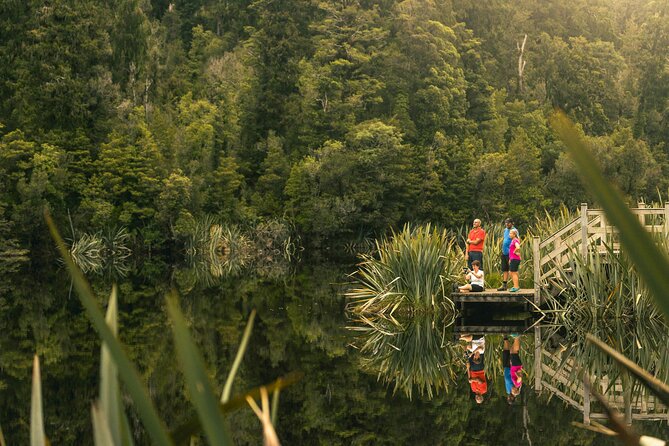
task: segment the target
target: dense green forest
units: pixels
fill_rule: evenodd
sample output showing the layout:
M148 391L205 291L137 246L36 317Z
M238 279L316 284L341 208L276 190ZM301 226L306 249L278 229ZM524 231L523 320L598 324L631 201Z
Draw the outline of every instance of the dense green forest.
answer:
M482 1L474 0L175 0L65 0L41 1L4 0L0 20L0 251L39 250L48 243L41 212L46 205L63 227L92 232L125 226L144 250L159 250L185 236L204 215L237 225L280 218L293 225L308 246L316 247L384 232L407 221L432 222L449 227L461 226L474 214L488 221L511 215L522 222L544 209L591 200L587 189L577 180L574 166L546 123L555 106L564 109L581 127L608 175L632 201L665 196L669 183L669 3L642 0Z

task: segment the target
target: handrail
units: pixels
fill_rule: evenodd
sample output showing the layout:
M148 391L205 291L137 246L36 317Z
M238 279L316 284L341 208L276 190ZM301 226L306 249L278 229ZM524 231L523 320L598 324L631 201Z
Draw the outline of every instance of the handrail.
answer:
M547 238L540 243L540 248L542 248L549 244L577 225L580 220L578 217L571 222L567 224Z
M532 248L534 275L535 302L540 306L541 300L540 287L566 264L566 256L570 250L580 248L581 255L586 255L590 247L585 245L598 244L601 240L612 247L619 246L614 237L617 232L615 227L609 224L604 211L599 209L588 209L587 204L582 203L580 210L580 215L547 237L543 240L534 236ZM647 231L669 234L669 203L666 203L664 208L632 208L631 211L636 214ZM645 215L664 216L659 225L657 219L651 218L647 225Z

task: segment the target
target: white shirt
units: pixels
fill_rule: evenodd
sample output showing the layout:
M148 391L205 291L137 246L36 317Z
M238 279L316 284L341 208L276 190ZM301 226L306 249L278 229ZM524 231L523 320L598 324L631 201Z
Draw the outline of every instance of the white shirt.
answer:
M482 287L484 287L484 273L483 271L479 269L478 274L481 277L477 277L473 270L469 272L469 279L471 284L474 285L478 285Z
M467 351L473 352L477 350L482 354L485 352L485 337L481 337L480 339L473 339L467 347Z

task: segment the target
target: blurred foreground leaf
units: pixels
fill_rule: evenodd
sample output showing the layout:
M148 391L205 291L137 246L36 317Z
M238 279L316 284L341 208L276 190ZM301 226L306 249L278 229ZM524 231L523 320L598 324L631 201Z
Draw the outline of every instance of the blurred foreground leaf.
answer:
M88 316L103 342L109 349L110 354L118 370L119 375L123 381L136 407L137 412L154 444L163 445L172 445L173 443L163 422L158 416L145 385L141 381L139 373L124 352L120 342L116 338L114 334L107 324L93 294L91 288L80 269L75 265L58 231L47 210L45 210L45 217L47 224L68 269L72 278L73 283L82 304L86 310Z
M172 293L167 300L167 307L172 323L173 334L178 357L184 374L191 399L199 416L203 430L208 440L210 445L231 445L232 443L212 385L206 372L203 360L188 330L186 322L178 306L176 293Z

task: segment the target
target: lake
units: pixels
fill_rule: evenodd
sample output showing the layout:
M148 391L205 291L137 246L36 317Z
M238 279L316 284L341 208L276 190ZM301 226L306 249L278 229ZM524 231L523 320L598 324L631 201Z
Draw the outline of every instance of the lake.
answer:
M409 399L405 387L396 387L397 369L392 376L374 371L380 353L410 374L416 364L402 355L408 348L399 346L400 354L360 351L361 333L350 329L357 321L345 311L345 293L354 264L305 261L281 270L245 271L238 277L212 279L195 270L152 259L133 269L119 283L119 336L146 382L159 412L171 429L181 424L192 412L175 354L165 310L165 295L174 287L179 293L182 307L216 388L221 391L251 309L258 312L249 346L232 389L234 395L298 370L305 374L299 382L281 392L276 430L283 445L368 445L409 445L528 444L565 445L614 444L609 438L571 426L572 421L583 422L583 413L546 388L538 395L529 376L513 406L507 403L500 357L502 335L486 335L487 393L483 404L476 404L466 377L463 342L451 333L453 328L436 317L403 321L405 328L414 322L419 334L440 347L462 350L447 368L454 376L445 378L431 370L416 372L441 382L431 396L415 387ZM34 352L41 358L46 433L53 444L92 444L90 408L98 393L100 343L73 291L70 296L70 279L65 269L56 267L14 276L1 295L2 348L0 354L0 422L8 444L29 444L31 369ZM248 406L228 418L236 444L261 444L262 427ZM663 421L634 421L633 428L646 434L669 439L666 417ZM150 444L127 397L126 406L137 444ZM534 329L522 336L521 354L528 369L533 361ZM102 306L108 297L112 281L93 275L92 284ZM412 353L418 358L441 353L418 350ZM565 346L554 345L549 354L565 353ZM655 349L666 349L666 340Z

